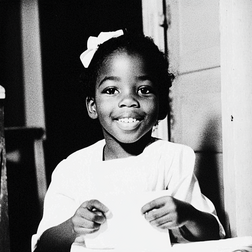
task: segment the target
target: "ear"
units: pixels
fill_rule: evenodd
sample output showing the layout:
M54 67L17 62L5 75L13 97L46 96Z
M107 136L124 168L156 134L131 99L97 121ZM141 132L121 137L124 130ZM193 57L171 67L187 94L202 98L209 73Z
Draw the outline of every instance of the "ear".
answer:
M86 100L86 106L88 114L91 119L97 119L98 117L98 115L96 109L96 105L95 101L93 97L87 97Z

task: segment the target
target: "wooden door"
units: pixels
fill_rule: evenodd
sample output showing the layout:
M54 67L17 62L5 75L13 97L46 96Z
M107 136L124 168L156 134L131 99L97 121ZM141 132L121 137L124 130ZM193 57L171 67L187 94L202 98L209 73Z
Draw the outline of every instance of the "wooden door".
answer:
M171 106L170 119L166 126L162 127L158 135L165 136L162 132L171 132L169 137L171 141L188 145L193 148L196 154L196 174L199 180L203 193L211 199L217 208L218 214L223 224L225 225L223 190L222 160L221 94L220 59L219 7L219 0L210 1L206 0L181 0L151 1L143 0L143 6L144 30L147 34L152 36L161 49L164 48L163 22L165 20L168 26L167 35L167 39L168 55L170 63L170 70L175 74L176 78L170 92ZM170 124L170 130L166 127Z

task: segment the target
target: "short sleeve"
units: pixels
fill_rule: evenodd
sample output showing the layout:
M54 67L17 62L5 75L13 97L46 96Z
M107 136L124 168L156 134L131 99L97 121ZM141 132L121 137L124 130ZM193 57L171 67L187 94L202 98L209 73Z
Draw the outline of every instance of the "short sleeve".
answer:
M33 247L36 245L37 241L44 231L63 222L71 217L75 212L78 207L75 198L73 197L74 193L74 186L70 183L71 179L69 179L70 173L69 175L68 168L69 164L66 160L62 160L58 165L53 172L51 182L48 188L44 201L44 210L42 219L38 227L37 234L33 236L32 241Z
M217 216L215 208L213 204L207 197L202 194L199 183L194 173L195 160L195 156L194 152L190 147L186 146L182 146L176 159L175 164L173 168L173 178L170 184L170 190L171 196L178 199L189 203L198 210L212 214L217 220L219 224L220 237L224 237L225 233L224 229L219 220ZM176 238L180 241L186 241L181 235L179 231L177 233L175 230Z

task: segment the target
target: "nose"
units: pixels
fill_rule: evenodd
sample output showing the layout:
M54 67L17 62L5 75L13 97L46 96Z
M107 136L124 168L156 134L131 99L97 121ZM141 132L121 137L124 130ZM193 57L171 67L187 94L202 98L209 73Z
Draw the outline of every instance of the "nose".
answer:
M122 95L118 105L120 107L139 107L139 103L137 99L136 95L135 95L131 93L127 93Z

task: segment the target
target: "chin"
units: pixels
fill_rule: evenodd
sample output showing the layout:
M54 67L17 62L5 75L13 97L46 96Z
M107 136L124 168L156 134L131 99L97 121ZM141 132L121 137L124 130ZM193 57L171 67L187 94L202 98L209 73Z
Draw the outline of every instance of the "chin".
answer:
M133 137L127 136L129 137L126 137L122 139L118 139L118 141L122 144L134 144L142 142L141 140L143 140L146 138L142 137Z
M127 140L121 140L120 142L120 140L118 141L122 144L133 144L137 142L138 142L138 140L132 139L133 140L129 139L125 139Z

